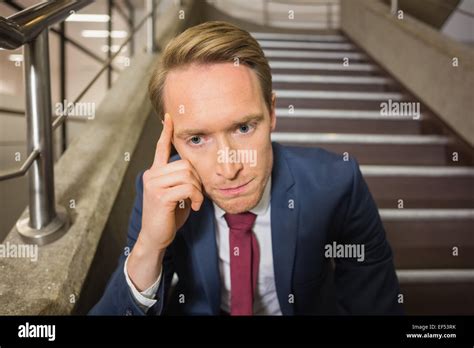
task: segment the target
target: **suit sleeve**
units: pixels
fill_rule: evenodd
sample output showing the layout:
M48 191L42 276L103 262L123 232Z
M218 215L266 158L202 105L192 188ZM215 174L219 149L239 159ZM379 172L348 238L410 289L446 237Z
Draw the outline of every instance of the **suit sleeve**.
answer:
M352 188L349 193L346 213L338 239L339 244L347 244L363 246L364 254L363 261L359 258L340 258L336 259L335 281L338 310L340 314L361 315L399 315L404 314L401 306L398 302L399 291L399 285L395 270L391 248L387 240L378 209L370 193L356 160L350 160L353 175Z
M164 281L161 281L155 297L157 301L146 313L137 303L126 280L124 272L124 265L126 258L126 254L122 252L116 269L112 275L100 300L90 311L88 315L159 315L162 313L166 296L166 290L169 285L173 271L171 254L171 250L167 250L163 264L162 272L165 274ZM143 171L136 177L136 196L133 209L130 217L128 230L127 241L128 253L132 251L141 229L142 203L143 201L143 186L142 179Z

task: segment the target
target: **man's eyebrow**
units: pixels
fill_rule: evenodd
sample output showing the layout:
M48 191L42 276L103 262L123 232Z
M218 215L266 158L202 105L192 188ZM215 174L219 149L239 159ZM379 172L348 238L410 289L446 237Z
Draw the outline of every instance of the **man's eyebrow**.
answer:
M240 125L255 122L253 123L258 123L262 121L264 119L264 115L262 114L252 114L242 117L240 120L234 121L228 129L233 129L239 126Z
M264 118L264 114L251 114L245 116L240 119L233 122L227 129L228 130L236 128L240 125L249 123L253 122L257 123L262 121ZM199 136L206 135L209 133L207 130L201 129L185 129L181 131L176 132L175 135L177 138L181 138L183 139L195 135Z

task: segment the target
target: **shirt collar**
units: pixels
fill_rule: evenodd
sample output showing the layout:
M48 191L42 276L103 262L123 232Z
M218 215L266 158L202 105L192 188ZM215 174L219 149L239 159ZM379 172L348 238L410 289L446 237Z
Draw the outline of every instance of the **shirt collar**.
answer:
M266 184L262 197L257 205L249 211L251 212L258 216L259 215L264 215L267 210L270 204L271 192L271 176L270 176ZM213 202L214 209L214 213L216 218L222 218L226 212Z

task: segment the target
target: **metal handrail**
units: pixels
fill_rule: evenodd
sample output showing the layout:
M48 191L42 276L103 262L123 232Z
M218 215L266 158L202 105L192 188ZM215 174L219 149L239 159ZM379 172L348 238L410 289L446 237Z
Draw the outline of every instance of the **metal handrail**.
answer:
M61 21L68 17L72 11L76 11L92 3L92 0L60 0L62 1L45 2L34 5L15 14L6 18L0 16L0 47L6 49L12 50L29 43L35 41L40 34L48 30L49 26ZM32 148L26 160L22 165L20 169L0 175L0 181L24 175L35 159L39 157L40 151L36 148Z
M104 63L106 61L86 47L80 44L80 43L66 35L64 35L61 31L54 28L50 28L51 32L59 36L61 40L64 40L88 56L100 63ZM8 0L4 3L19 11L26 10L23 6L18 5L14 0ZM111 68L115 71L116 69L113 65ZM63 24L64 22L60 23Z
M132 39L134 35L147 21L152 15L152 13L150 13L144 17L128 36L113 55L105 62L100 70L96 74L91 81L82 91L76 98L73 103L74 104L81 100L82 98L97 80L108 67L113 60L119 55L121 51ZM56 120L52 124L52 128L55 129L65 122L68 116L67 112L54 119Z
M94 0L58 0L51 2L44 2L31 7L6 18L0 17L0 47L12 50L20 47L36 38L39 34L50 26L54 24L62 21L71 14L71 11L76 11L90 4Z
M147 14L139 23L130 33L125 40L119 47L115 53L108 59L104 63L101 68L91 80L87 85L79 94L73 102L74 104L80 101L106 69L109 67L112 62L121 52L124 47L130 42L137 31L141 29L146 22L148 18L152 17L152 13ZM52 124L53 130L57 128L62 125L68 116L67 112L57 117ZM11 177L11 173L0 175L0 181L5 180ZM17 112L22 114L22 112Z
M55 240L64 233L69 223L69 219L65 208L55 205L54 180L54 167L52 145L52 132L67 120L67 113L63 114L52 122L48 32L51 25L61 22L61 39L65 42L64 27L64 21L69 15L91 3L93 0L51 0L33 6L6 18L0 17L0 48L13 50L23 45L24 51L24 60L26 100L27 147L28 157L19 169L0 175L0 181L24 175L28 170L29 176L29 216L18 220L16 227L22 238L30 242L42 245ZM113 60L129 42L133 43L133 38L137 31L148 21L148 31L147 52L156 52L155 33L155 21L157 0L146 0L149 11L138 25L134 28L115 54L110 54L110 33L109 37L109 51L108 58L93 79L79 95L73 103L80 100L103 72L108 69L110 82L111 67ZM112 0L108 0L108 7L109 15L113 4ZM108 28L109 34L112 30L110 15ZM61 95L65 90L64 82L62 78ZM62 45L61 52L64 61L64 45ZM130 4L127 0L126 5L130 9ZM133 23L133 17L127 24ZM64 73L65 67L61 66Z
M15 171L10 172L6 174L2 175L2 180L5 180L17 177L23 176L27 171L29 169L33 162L40 154L39 150L35 149L29 155L25 161L19 169Z

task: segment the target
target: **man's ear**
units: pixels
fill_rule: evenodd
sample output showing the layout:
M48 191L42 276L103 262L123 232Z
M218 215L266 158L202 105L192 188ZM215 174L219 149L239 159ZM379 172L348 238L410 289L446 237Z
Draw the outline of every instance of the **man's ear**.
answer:
M276 93L274 92L272 92L272 100L270 113L271 123L271 131L274 131L276 127Z

